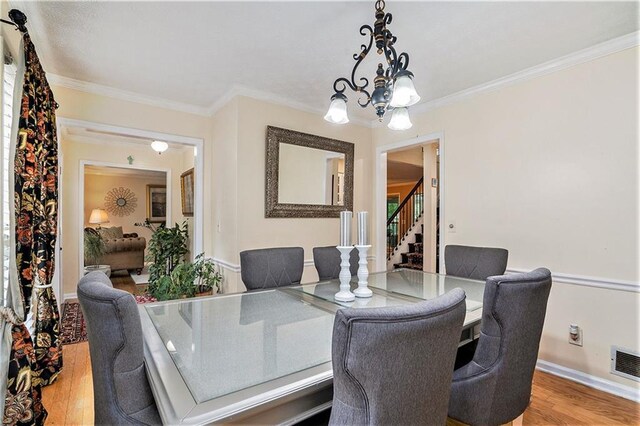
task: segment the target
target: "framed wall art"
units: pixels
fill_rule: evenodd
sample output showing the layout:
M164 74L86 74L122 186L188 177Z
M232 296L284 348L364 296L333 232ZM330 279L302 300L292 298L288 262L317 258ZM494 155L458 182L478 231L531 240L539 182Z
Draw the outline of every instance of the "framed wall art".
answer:
M147 185L147 218L150 223L159 223L166 222L167 199L166 186L164 185L151 185Z
M190 169L181 174L181 200L182 212L183 216L192 217L194 214L194 168Z

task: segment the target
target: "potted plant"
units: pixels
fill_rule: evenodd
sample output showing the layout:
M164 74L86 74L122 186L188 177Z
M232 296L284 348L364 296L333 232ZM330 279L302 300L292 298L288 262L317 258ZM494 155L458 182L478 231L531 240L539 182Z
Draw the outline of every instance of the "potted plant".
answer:
M205 258L203 252L196 257L194 265L196 272L196 292L198 296L218 293L222 291L222 276L212 259Z
M175 224L173 228L168 228L163 225L156 227L146 222L138 225L146 227L154 231L150 240L148 257L153 262L149 269L150 276L147 292L159 300L167 300L180 298L193 297L197 295L214 294L221 291L222 274L218 270L216 266L211 259L206 259L202 253L196 256L193 263L186 262L185 256L188 252L188 230L186 222L181 225Z
M85 266L85 274L94 271L102 271L109 277L111 271L109 265L102 265L98 264L100 259L106 252L106 245L98 230L91 228L86 228L84 236L84 252L85 260L89 265Z
M221 286L222 276L211 259L204 258L204 254L199 254L193 264L187 262L179 264L167 275L160 276L153 287L148 288L148 292L153 296L160 301L214 294L221 290Z

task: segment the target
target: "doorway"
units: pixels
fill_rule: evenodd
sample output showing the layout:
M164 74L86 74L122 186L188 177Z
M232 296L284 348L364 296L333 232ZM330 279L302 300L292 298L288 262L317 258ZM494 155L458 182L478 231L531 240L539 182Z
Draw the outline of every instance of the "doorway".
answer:
M121 167L97 162L81 161L84 194L83 201L83 213L80 217L84 230L83 239L84 245L82 266L84 272L98 270L105 272L110 277L114 287L138 295L143 294L149 279L148 247L152 234L151 227L172 222L171 206L172 196L172 188L171 169L153 168Z
M443 145L444 139L442 134L438 133L381 146L376 149L376 265L378 271L405 268L419 269L428 272L438 272L443 270L441 251L442 236L440 230L443 220Z
M190 257L202 253L203 241L203 143L201 139L61 118L58 122L61 161L64 165L60 183L60 233L65 255L60 265L64 288L59 289L63 300L75 298L75 285L84 273L84 228L98 225L88 223L91 212L98 207L104 209L107 197L114 203L126 203L120 193L110 194L111 190L121 191L132 190L123 175L134 173L164 173L164 181L155 175L155 179L161 181L133 190L139 212L155 226L159 225L163 217L169 227L185 220L188 224ZM121 183L113 182L110 188L102 188L93 200L93 206L85 205L85 177L101 169L118 173ZM149 230L133 225L138 222L130 214L127 225L122 227L123 232L145 234ZM166 151L158 152L151 148L152 141L164 141L168 147ZM108 214L109 222L104 226L113 227L114 214ZM129 275L137 278L137 268L130 270ZM183 194L191 195L190 202L184 203ZM191 183L193 190L185 191L185 183ZM147 247L150 242L145 238Z

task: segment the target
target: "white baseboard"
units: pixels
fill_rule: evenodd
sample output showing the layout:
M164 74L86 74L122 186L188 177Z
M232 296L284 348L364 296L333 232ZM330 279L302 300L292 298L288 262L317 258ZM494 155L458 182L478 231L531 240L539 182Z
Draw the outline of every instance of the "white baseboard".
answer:
M604 379L576 370L546 361L538 359L536 367L539 370L580 383L585 385L614 395L640 403L640 388L627 386L608 380Z
M64 293L63 296L63 302L68 300L71 299L77 299L77 294L75 293Z

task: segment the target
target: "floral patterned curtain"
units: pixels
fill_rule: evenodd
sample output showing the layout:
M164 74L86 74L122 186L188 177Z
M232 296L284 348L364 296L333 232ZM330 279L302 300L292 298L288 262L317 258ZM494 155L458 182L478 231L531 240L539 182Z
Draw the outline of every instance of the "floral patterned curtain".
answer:
M3 315L12 325L12 345L3 420L4 424L43 424L47 414L41 402L41 387L53 382L62 369L62 355L59 334L59 316L56 299L51 286L55 264L55 249L57 234L58 165L55 113L56 103L30 37L26 32L23 37L24 55L24 72L21 103L14 162L15 216L15 237L17 277L23 309L14 310L22 313L23 318L12 318L3 310ZM23 322L30 311L33 315L35 333L33 341Z

